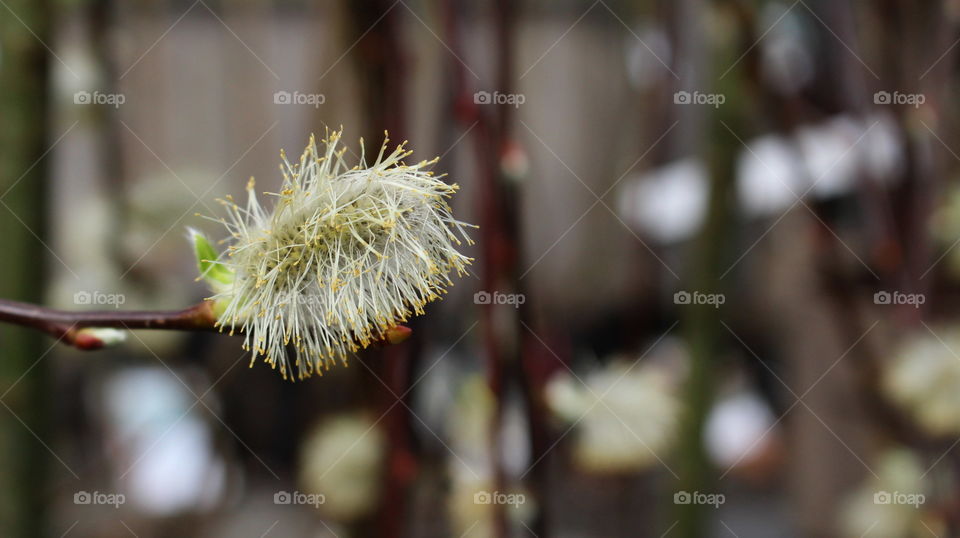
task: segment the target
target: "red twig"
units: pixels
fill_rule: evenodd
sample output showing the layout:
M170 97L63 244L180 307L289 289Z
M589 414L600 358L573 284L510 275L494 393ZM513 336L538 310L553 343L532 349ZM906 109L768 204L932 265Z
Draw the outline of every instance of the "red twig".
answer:
M32 328L48 334L80 349L90 350L102 348L104 343L94 336L79 330L90 327L103 327L129 329L155 329L195 331L202 330L214 330L216 319L210 301L204 301L182 310L168 311L64 311L16 301L0 299L0 321Z
M103 328L202 331L213 331L218 329L212 303L206 300L181 310L159 311L127 311L123 310L87 311L65 311L12 300L0 299L0 321L39 330L80 349L94 350L105 346L99 338L81 330L85 328ZM398 326L388 330L383 339L372 344L379 347L399 343L407 339L412 332L408 327Z
M505 180L501 168L501 157L508 144L512 109L504 106L480 108L474 100L473 88L469 86L461 48L459 13L464 11L456 0L448 0L443 3L447 40L452 52L454 110L456 118L467 128L472 130L478 168L478 190L482 257L480 274L482 289L491 292L505 288L514 293L522 293L518 277L519 241L518 195L514 186ZM495 323L495 304L480 307L488 384L496 402L491 424L490 455L492 461L494 489L504 491L506 479L500 447L505 396L510 381L518 381L529 411L534 411L537 389L523 375L521 349L525 346L526 334L521 325L528 311L522 306L514 323L505 326ZM492 5L493 36L495 64L495 89L507 93L513 86L512 68L514 4L508 0L499 0ZM493 506L496 536L509 535L506 513L502 506ZM536 438L542 430L532 421L540 415L531 413L531 436ZM537 518L539 530L543 518ZM541 445L533 439L535 449Z
M402 140L407 138L407 123L406 102L408 73L407 50L403 33L404 17L407 11L386 0L365 0L351 4L351 15L356 31L361 34L357 42L359 72L363 80L363 102L367 117L370 140L376 140L386 129L393 138ZM417 477L419 462L413 443L412 412L409 403L411 378L419 358L420 350L415 341L412 345L391 349L384 352L383 360L374 365L374 374L378 379L374 385L385 384L386 391L376 388L380 396L377 403L382 414L382 425L390 439L386 456L386 470L376 524L377 535L386 538L405 536L409 527L407 519L410 512L409 491Z

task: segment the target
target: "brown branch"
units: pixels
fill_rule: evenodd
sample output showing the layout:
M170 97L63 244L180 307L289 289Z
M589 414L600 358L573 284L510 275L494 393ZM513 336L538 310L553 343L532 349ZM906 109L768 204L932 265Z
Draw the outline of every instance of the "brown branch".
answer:
M203 301L182 310L160 311L64 311L6 299L0 299L0 321L39 330L79 349L94 350L104 347L104 342L97 336L81 329L88 328L148 329L159 330L208 331L218 330L212 302ZM397 326L387 330L382 339L372 344L377 347L400 343L409 337L411 330L404 326Z
M216 317L212 309L212 303L204 301L182 310L170 311L64 311L6 299L0 299L0 321L32 328L50 335L80 349L91 350L102 348L104 344L98 337L81 330L89 327L132 329L157 329L194 331L201 330L215 330Z

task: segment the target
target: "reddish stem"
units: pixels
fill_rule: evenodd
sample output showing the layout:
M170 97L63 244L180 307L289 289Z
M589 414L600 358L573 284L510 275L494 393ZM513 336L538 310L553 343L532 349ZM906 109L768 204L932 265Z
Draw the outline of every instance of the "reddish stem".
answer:
M98 349L104 345L97 338L78 330L89 327L101 327L131 329L197 330L214 330L216 319L209 301L202 302L181 310L167 311L64 311L27 303L4 299L0 299L0 321L35 329L46 333L70 345L86 350Z
M182 310L156 311L128 311L124 310L86 311L65 311L7 299L0 299L0 321L39 330L80 349L91 350L102 348L104 344L95 336L79 330L92 327L105 328L197 331L217 331L216 320L211 301L203 301ZM382 340L373 343L374 348L401 343L410 336L411 330L403 325L386 330Z

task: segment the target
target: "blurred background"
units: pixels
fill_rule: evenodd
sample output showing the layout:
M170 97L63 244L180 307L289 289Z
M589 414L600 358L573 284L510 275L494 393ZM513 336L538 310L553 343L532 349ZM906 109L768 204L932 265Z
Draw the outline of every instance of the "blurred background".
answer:
M389 130L392 145L408 138L415 160L441 157L433 169L463 187L452 203L457 218L476 224L473 271L411 324L414 336L402 345L364 352L321 377L291 384L241 350L239 339L217 334L138 331L115 349L86 354L19 327L0 326L0 534L7 536L399 537L403 536L858 537L960 536L960 139L955 98L960 54L960 1L493 0L230 1L0 0L0 296L67 309L177 309L204 299L185 230L192 225L219 239L222 232L196 214L219 215L215 198L241 194L250 175L265 192L280 185L279 151L297 156L311 135L344 127L349 159L358 160L360 138L375 149Z

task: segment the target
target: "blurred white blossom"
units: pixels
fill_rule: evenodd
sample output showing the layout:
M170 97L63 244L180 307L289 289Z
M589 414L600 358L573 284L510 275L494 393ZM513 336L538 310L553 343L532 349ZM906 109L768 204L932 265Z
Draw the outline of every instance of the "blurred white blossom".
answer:
M718 399L709 414L704 434L708 452L715 464L722 469L761 463L765 460L765 456L776 450L780 433L776 429L777 421L772 409L761 396L750 390L741 389Z
M883 538L905 538L936 535L931 533L940 526L932 514L926 511L928 489L924 477L924 470L918 458L912 453L903 449L888 449L871 466L877 476L871 477L848 497L841 511L840 522L842 536L857 537L867 536Z
M620 472L641 470L657 462L674 440L682 405L676 394L676 378L663 365L630 363L620 360L615 360L580 379L566 372L553 376L546 388L547 405L554 414L566 423L574 424L574 462L582 469L593 472Z
M331 518L341 521L350 521L369 514L377 505L379 501L386 446L386 438L379 426L365 413L354 413L334 416L322 422L305 439L302 445L299 472L299 481L305 492L325 496L320 509Z
M216 450L214 434L195 408L196 402L182 380L164 368L156 367L124 368L110 375L97 394L102 411L110 464L117 483L128 498L132 506L146 514L163 517L212 509L223 499L227 486L227 466Z
M909 337L884 366L882 383L885 393L896 403L909 413L919 426L933 435L955 435L960 433L960 358L960 330L955 327L943 328L933 328L931 332L925 330Z

